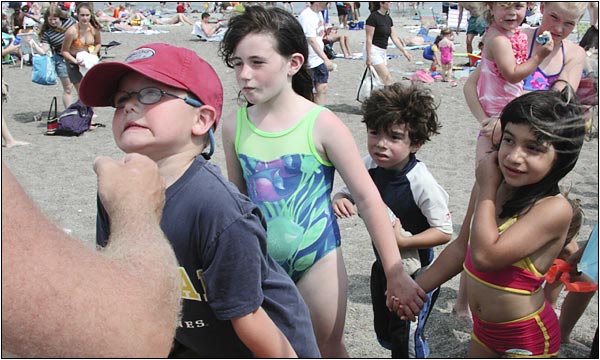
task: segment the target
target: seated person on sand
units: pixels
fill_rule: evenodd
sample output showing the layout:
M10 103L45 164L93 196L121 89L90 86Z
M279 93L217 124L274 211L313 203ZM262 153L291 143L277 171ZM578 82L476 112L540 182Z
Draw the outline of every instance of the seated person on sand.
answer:
M227 29L226 22L220 22L216 24L209 24L210 14L204 12L201 16L201 21L194 24L193 34L197 35L197 36L206 40L217 41L221 41Z
M352 58L352 52L349 47L348 36L339 34L337 32L337 28L331 27L327 29L323 40L325 44L330 44L333 46L334 43L339 41L340 46L344 55L344 58Z
M113 17L119 19L123 19L127 18L130 14L130 11L125 4L120 4L119 6L114 8L113 13Z
M110 27L112 31L118 30L119 31L134 31L138 30L141 25L141 20L136 23L132 24L130 19L137 14L133 14L125 18L117 18L107 15L103 10L96 10L96 17L98 21L103 27Z
M435 37L431 36L428 35L428 31L426 27L421 27L420 31L418 32L416 36L408 37L407 37L403 39L404 43L408 46L418 46L427 44L431 44L435 41Z
M99 9L95 11L96 19L103 25L107 25L112 23L120 19L118 19L112 16L107 15L102 9Z
M189 20L185 14L181 13L176 13L170 18L165 17L161 18L156 18L152 19L152 23L156 25L172 25L180 23L184 23L186 24L193 25L193 22Z

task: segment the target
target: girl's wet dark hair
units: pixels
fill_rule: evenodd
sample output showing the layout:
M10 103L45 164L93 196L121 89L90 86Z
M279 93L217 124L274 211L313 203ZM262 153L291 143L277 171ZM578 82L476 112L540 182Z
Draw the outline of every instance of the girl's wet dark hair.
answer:
M285 10L275 7L264 8L260 6L245 7L244 13L234 17L229 21L228 28L220 45L219 54L229 68L233 68L232 59L236 47L247 34L268 34L273 36L276 41L275 49L282 57L289 57L295 53L300 53L304 58L304 63L301 68L292 78L292 87L295 92L313 102L312 79L307 69L308 49L308 43L301 26L295 17Z
M518 188L510 199L503 206L500 217L505 218L528 211L537 201L544 197L556 195L560 192L558 182L574 168L584 141L585 129L584 110L576 99L574 90L568 85L561 91L552 90L540 91L535 91L521 96L513 100L504 109L500 118L503 133L508 123L528 125L532 128L539 142L552 145L556 153L555 163L549 173L539 182Z

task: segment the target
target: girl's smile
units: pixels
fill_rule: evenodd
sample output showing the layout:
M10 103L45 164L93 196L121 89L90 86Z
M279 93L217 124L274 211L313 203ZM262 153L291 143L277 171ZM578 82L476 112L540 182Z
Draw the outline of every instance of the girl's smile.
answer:
M498 160L500 169L507 183L512 186L517 187L534 184L540 181L549 173L553 166L556 158L556 153L554 147L545 143L541 143L528 125L509 123L506 126L498 154Z

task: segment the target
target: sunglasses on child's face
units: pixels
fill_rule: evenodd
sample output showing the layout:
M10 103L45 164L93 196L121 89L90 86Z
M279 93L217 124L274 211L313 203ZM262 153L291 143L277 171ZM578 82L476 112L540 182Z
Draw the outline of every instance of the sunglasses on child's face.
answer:
M133 95L135 95L137 99L141 104L148 105L156 104L165 96L170 96L184 101L188 104L195 107L199 107L203 105L200 101L187 97L183 97L167 92L155 87L147 87L135 92L117 91L111 99L111 105L115 108L120 109L124 108L126 102L130 100Z

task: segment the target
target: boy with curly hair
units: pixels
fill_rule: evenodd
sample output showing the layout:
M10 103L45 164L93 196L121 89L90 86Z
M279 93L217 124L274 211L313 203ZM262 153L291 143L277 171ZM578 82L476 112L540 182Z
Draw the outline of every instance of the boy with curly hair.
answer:
M415 158L416 153L424 143L430 140L430 136L437 134L440 127L436 112L437 106L430 91L416 83L407 86L397 83L374 92L362 105L363 119L368 131L367 145L369 154L362 159L389 210L391 224L394 228L404 268L414 278L419 271L431 263L434 255L433 247L447 243L451 238L453 229L449 210L447 193L437 182L424 164ZM371 269L371 293L374 315L374 327L378 340L382 346L392 351L392 358L426 358L430 352L423 336L425 323L438 294L439 288L427 294L428 298L415 322L403 320L387 309L385 302L386 281L379 255L375 250L376 259ZM334 211L339 218L355 215L354 200L345 186L333 198Z

